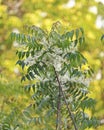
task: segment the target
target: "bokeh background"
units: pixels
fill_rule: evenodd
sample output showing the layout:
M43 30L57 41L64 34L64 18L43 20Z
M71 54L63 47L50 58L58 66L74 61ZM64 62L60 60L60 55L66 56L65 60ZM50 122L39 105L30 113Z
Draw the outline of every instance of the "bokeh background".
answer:
M60 21L64 25L68 25L71 29L79 27L83 27L85 32L86 41L84 45L79 48L79 49L84 55L88 60L90 64L94 71L94 75L89 89L91 90L90 95L95 98L97 102L95 108L95 115L100 119L104 119L104 46L101 42L101 37L104 32L104 0L0 0L0 121L1 123L4 117L8 117L15 108L19 109L20 112L27 106L33 102L30 95L24 92L23 88L23 84L20 83L21 71L15 64L17 59L15 53L19 44L15 42L11 42L10 38L10 34L12 31L17 32L22 32L24 25L36 25L45 29L49 30L53 22ZM14 114L12 121L11 119L11 124L15 124L16 118ZM96 130L104 130L104 126L96 128ZM23 130L30 130L24 126ZM34 129L34 125L32 123L31 129ZM90 130L94 130L94 129L87 129Z

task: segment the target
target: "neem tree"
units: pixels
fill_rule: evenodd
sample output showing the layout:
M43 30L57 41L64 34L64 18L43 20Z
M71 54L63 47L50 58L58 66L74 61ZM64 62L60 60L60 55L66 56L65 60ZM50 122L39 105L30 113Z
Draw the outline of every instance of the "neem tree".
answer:
M91 68L87 64L87 60L78 50L79 45L84 43L85 40L83 28L78 28L74 30L69 31L68 29L63 27L59 21L53 24L50 32L45 31L40 28L36 26L26 26L26 32L21 34L19 33L12 33L11 35L12 39L16 41L22 45L16 53L19 59L17 62L22 68L22 69L26 68L22 77L21 81L30 80L29 85L25 85L25 90L30 91L31 88L34 92L32 97L34 100L35 111L41 114L36 118L30 118L32 122L32 120L37 120L45 125L49 130L53 129L60 130L83 130L89 127L95 127L98 125L98 121L93 117L88 115L86 111L88 109L94 110L95 101L87 95L89 95L88 85L89 87L90 78L93 72ZM51 122L50 128L48 128L48 123L52 117L55 121Z

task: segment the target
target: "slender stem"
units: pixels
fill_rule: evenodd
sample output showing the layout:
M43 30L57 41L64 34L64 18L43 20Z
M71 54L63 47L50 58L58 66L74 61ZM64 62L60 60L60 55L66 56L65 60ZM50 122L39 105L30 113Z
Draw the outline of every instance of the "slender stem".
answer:
M74 120L74 118L68 105L68 103L67 103L65 94L62 89L61 84L56 71L54 66L54 70L58 84L61 91L62 95L64 99L64 101L66 105L69 115L69 116L71 119L73 123L74 127L75 130L79 130L78 129Z
M61 130L61 89L59 85L58 97L57 104L57 119L56 126L56 130Z
M57 119L56 130L61 130L61 92L59 87L59 93L57 103Z

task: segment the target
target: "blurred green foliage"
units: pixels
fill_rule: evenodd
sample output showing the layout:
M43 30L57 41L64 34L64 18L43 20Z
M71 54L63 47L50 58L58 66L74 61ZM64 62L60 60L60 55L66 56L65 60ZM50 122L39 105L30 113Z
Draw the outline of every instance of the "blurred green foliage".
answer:
M1 100L0 105L0 109L1 111L2 102L4 101L5 96L6 95L2 92L5 91L5 93L9 93L8 90L10 90L5 88L6 83L9 83L8 84L13 81L16 81L15 87L16 85L17 90L13 90L10 87L11 93L8 97L9 98L16 96L15 91L19 94L19 90L21 89L17 86L19 86L21 71L15 64L17 57L15 56L16 48L19 45L16 43L12 43L9 36L12 31L19 31L23 30L23 26L28 25L33 25L33 24L49 30L53 22L57 21L58 20L65 24L69 25L69 28L83 27L85 31L86 40L85 45L78 49L80 49L80 50L88 60L90 65L92 66L95 72L91 85L91 91L92 91L90 95L94 97L97 101L96 108L96 116L100 119L104 118L104 100L103 102L104 96L104 44L103 46L100 40L101 37L104 32L104 25L103 25L99 22L97 28L96 26L96 22L97 18L102 19L103 24L104 24L104 4L100 2L96 2L95 0L76 0L75 3L75 7L73 3L73 7L69 6L68 1L69 0L14 0L0 0L0 96ZM3 108L6 114L7 110L5 109L12 109L10 105L8 105ZM104 128L104 127L98 127L100 128L96 128L96 130L103 130ZM27 102L23 100L24 106ZM91 10L92 6L94 10L92 12ZM12 102L16 105L15 101ZM19 104L21 103L17 103L17 105Z

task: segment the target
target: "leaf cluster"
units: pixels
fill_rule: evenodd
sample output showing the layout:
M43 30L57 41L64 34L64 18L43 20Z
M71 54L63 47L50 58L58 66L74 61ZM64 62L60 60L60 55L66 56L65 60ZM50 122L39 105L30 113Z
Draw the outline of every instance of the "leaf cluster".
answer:
M70 31L63 27L60 22L55 22L57 23L54 23L50 31L50 32L45 31L40 28L36 26L26 26L26 33L11 33L11 38L16 41L22 45L22 49L19 49L16 53L17 57L18 55L18 60L16 64L20 65L22 69L26 68L26 73L24 70L24 75L22 76L21 81L29 80L30 82L24 87L27 92L31 90L35 93L31 96L34 101L35 110L38 114L40 111L44 113L44 119L48 118L48 122L52 114L56 115L57 111L57 104L59 96L59 85L56 78L58 75L58 79L60 83L63 92L64 92L67 103L69 108L70 108L73 118L78 129L83 130L87 128L94 127L96 127L98 123L96 119L94 117L90 116L86 113L86 110L89 109L93 110L94 108L95 100L91 98L90 99L88 95L89 93L88 88L90 80L90 78L93 73L92 69L90 67L86 68L88 69L82 70L83 65L85 65L88 63L87 60L78 50L79 45L80 45L84 44L85 38L84 34L84 30L82 28L78 28ZM62 123L60 124L62 129L73 129L73 122L70 117L69 119L68 112L68 111L65 104L63 96L61 92L61 112L62 116L61 121ZM41 119L39 118L39 122L41 122ZM38 81L35 84L34 81ZM54 125L55 127L55 123L54 121ZM60 122L56 122L56 124L58 123ZM51 112L48 111L51 110Z

